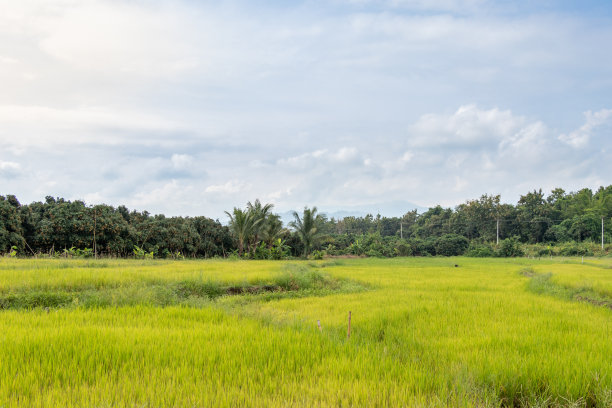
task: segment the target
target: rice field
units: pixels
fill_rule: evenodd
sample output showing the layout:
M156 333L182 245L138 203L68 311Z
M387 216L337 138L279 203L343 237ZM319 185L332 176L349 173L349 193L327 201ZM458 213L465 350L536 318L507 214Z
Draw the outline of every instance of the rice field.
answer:
M612 309L528 289L533 278L548 273L551 283L565 287L587 283L601 296L608 296L612 287L612 260L548 259L544 260L443 258L345 259L317 261L245 261L27 260L0 258L0 295L5 309L0 310L0 407L275 407L399 407L612 407ZM237 286L245 288L271 286L274 291L232 294L229 289ZM181 292L186 282L194 287L217 288L215 297L208 291ZM14 300L32 293L40 294L29 307ZM63 295L64 302L44 304L55 292ZM348 311L351 315L351 337L347 337Z

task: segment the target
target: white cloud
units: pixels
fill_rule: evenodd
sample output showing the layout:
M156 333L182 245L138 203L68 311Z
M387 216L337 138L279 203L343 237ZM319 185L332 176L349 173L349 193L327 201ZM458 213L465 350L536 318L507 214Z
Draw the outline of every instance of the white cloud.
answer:
M603 109L597 112L585 111L585 123L579 128L568 134L563 134L559 136L559 140L575 148L582 148L588 145L593 133L602 126L611 122L612 114L612 109Z
M192 156L185 154L176 154L176 153L171 156L171 161L174 168L174 169L179 170L183 170L188 169L193 166L194 159Z
M150 132L145 136L139 137L143 143L151 143L156 132L181 132L185 130L181 124L152 114L135 111L121 111L105 108L95 108L91 107L68 109L62 109L40 106L0 105L0 122L2 126L0 133L0 142L9 146L55 146L67 144L79 144L92 143L108 145L113 145L137 142L132 135L128 140L123 132L135 131ZM103 138L100 133L105 133Z
M0 55L0 64L17 64L19 61L17 59L7 56Z
M332 163L339 165L361 165L365 162L356 147L342 147L334 151L331 151L327 149L320 149L294 156L277 160L277 165L284 167L296 169L312 169L322 165L326 165Z
M410 162L414 156L414 153L411 151L406 151L402 156L400 160L403 162Z
M12 177L18 175L20 175L19 174L21 170L21 165L18 163L10 161L1 161L0 159L0 176L8 177Z
M41 47L45 52L78 68L99 71L115 71L149 76L168 75L174 76L199 67L198 52L195 41L183 27L194 23L193 17L162 6L160 11L153 8L145 8L133 3L88 2L71 8L59 18L51 20L47 27L48 33L41 42ZM199 39L204 47L206 39Z
M203 190L207 193L213 193L232 194L236 193L241 192L249 188L249 184L239 180L230 180L223 184L215 185L210 185Z
M431 114L423 115L409 130L409 145L415 147L459 147L470 148L496 145L500 142L513 137L519 131L525 123L525 118L514 116L510 110L502 111L496 108L488 110L483 110L474 105L466 105L460 107L457 111L450 115Z

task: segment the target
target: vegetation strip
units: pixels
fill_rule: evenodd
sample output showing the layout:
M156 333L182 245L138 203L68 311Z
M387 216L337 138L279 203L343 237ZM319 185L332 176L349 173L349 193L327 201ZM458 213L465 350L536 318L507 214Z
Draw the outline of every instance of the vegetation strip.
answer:
M602 293L600 293L587 286L570 287L556 283L552 280L553 274L549 272L547 273L537 273L531 268L525 268L520 271L522 275L530 278L528 288L532 293L551 295L566 300L571 300L581 302L585 302L596 306L608 308L612 310L612 298Z
M14 195L0 195L0 253L13 257L119 257L143 259L163 258L170 259L228 257L275 260L302 257L321 259L327 256L349 255L373 257L418 256L446 256L495 257L602 256L612 253L612 184L594 191L587 188L569 193L556 188L547 196L540 190L523 194L515 205L502 203L500 195L485 195L452 208L433 207L424 212L408 211L401 216L388 217L370 214L358 217L329 218L314 207L291 213L292 222L273 212L273 204L258 200L226 212L228 224L202 216L190 217L172 217L128 210L125 206L89 205L82 201L73 201L47 196L45 201L22 205Z

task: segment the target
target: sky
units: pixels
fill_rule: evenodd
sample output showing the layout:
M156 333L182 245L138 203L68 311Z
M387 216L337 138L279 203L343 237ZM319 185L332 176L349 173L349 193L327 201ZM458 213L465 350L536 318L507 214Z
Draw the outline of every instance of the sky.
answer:
M22 203L44 200L46 196L85 200L89 204L103 203L170 215L203 215L224 220L224 212L258 198L283 212L316 205L322 211L356 210L399 216L414 207L453 206L485 194L500 194L503 202L515 203L523 193L542 188L546 193L557 186L569 191L612 184L612 4L608 1L369 0L269 1L123 0L0 0L0 195L15 194Z

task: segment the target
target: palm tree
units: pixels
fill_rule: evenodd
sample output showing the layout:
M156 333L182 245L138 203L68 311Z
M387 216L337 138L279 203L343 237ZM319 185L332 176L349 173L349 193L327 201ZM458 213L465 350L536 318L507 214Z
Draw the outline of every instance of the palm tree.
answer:
M256 199L254 203L248 202L247 205L247 210L251 215L257 224L253 229L251 239L252 237L251 247L253 252L259 243L260 239L264 232L267 228L269 221L270 217L272 216L271 211L274 205L270 203L263 205L262 204L259 199Z
M275 240L281 236L283 229L282 222L279 215L275 214L270 214L267 218L265 223L262 228L261 236L262 240L269 246L267 247L272 247Z
M317 210L316 206L311 209L304 207L302 219L297 212L293 210L294 221L290 222L290 226L295 229L304 246L304 256L306 257L310 252L314 245L316 245L323 234L322 227L325 219L323 215L317 214Z
M254 230L261 221L261 219L255 219L251 211L245 211L235 207L232 214L226 211L226 213L230 219L229 226L232 232L238 240L239 251L239 255L242 256L244 245L252 234Z

